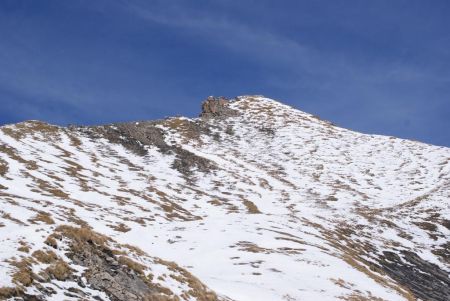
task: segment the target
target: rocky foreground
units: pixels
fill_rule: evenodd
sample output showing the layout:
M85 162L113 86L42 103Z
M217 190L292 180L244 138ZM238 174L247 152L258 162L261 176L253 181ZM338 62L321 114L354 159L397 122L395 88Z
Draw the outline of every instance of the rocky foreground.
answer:
M200 118L191 119L182 117L98 126L59 127L36 120L0 127L0 300L7 300L296 300L450 300L450 149L391 137L367 135L340 128L318 118L262 96L242 96L232 100L210 97L203 103Z

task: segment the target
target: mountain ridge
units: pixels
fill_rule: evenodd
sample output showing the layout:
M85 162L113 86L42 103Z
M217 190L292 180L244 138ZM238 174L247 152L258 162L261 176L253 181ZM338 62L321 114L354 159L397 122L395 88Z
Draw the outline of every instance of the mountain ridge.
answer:
M5 288L7 297L55 300L59 297L113 300L153 298L157 300L308 300L316 298L323 300L445 300L449 295L449 233L450 149L392 137L362 134L347 130L262 96L241 96L232 100L210 97L204 102L201 118L176 117L153 121L142 121L96 126L59 127L36 121L0 127L0 194L2 206L0 231L3 245L0 285ZM111 283L116 281L110 268L126 279L136 279L135 290L128 292L116 284L114 292L93 276L96 269L108 276ZM112 240L107 246L70 236L81 231L89 233L82 237L104 237ZM90 250L82 259L72 255L73 239ZM64 271L69 267L76 271L63 276L53 273L57 266ZM122 245L133 245L143 252L127 249ZM30 231L43 234L33 239ZM21 271L22 282L13 278ZM86 264L94 260L99 266Z

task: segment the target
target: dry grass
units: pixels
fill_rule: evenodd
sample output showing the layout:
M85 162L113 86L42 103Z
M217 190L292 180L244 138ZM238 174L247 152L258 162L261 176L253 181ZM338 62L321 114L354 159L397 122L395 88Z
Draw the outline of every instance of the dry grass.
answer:
M58 245L56 239L52 236L50 236L43 242L47 245L55 249L59 246Z
M27 136L27 135L31 135L36 133L40 133L48 137L51 135L54 135L58 133L59 129L58 127L39 121L27 121L18 123L13 126L3 127L2 130L5 134L17 140L19 140Z
M213 200L211 200L207 202L215 206L219 206L223 204L222 202L216 199Z
M116 231L122 232L125 233L130 231L132 229L126 225L122 223L120 223L111 227Z
M272 187L266 179L260 178L259 179L259 183L260 187L261 187L270 191L274 190L273 189Z
M200 142L200 132L197 125L194 123L188 120L179 118L171 118L169 119L164 121L164 125L168 127L173 130L177 131L177 133L181 134L183 138L183 142L191 141L195 140Z
M145 266L133 260L128 257L124 256L120 256L118 259L118 262L123 265L127 266L127 267L135 272L139 275L143 275L144 274Z
M25 223L18 219L13 217L8 213L7 213L0 211L0 216L5 219L9 220L17 224L22 225L26 225Z
M28 253L29 253L30 249L26 242L24 241L19 241L20 247L19 246L17 250L21 252Z
M47 212L41 211L39 211L37 215L34 217L27 220L35 225L37 222L42 222L46 224L51 225L55 223L51 216L51 214Z
M188 300L190 296L191 297L198 301L217 301L219 300L216 294L203 285L198 279L186 270L178 266L176 263L159 259L158 258L157 263L162 264L168 267L171 271L175 272L181 276L171 274L170 277L182 283L186 283L190 288L187 294L181 295L182 299Z
M261 212L258 208L252 201L248 200L243 200L243 203L246 207L248 211L248 213L253 214L261 214Z
M33 251L32 255L35 259L42 263L49 264L55 262L58 258L58 256L52 251L48 251L38 250L34 252Z
M147 254L144 251L139 248L138 247L127 244L122 244L121 247L128 249L128 250L136 255L140 256L144 256Z
M349 295L340 297L340 299L348 301L386 301L386 299L381 298L369 295L370 296L364 296L357 292L354 292Z
M68 165L64 167L63 167L67 175L74 179L77 179L83 191L89 191L90 189L89 182L88 184L88 179L81 173L84 169L81 165L73 161L66 159L62 160ZM68 154L68 155L64 157L70 157L73 155L72 154L61 148L55 147L57 148L64 152Z
M18 155L16 150L13 148L4 144L0 144L0 152L2 152L6 154L12 159L17 161L25 165L27 169L34 170L36 170L38 167L35 161L27 160L24 159Z
M31 266L33 262L31 259L27 258L19 261L10 261L11 265L15 267L16 267L17 270L13 273L12 278L13 283L14 283L18 285L29 286L33 283L33 280L34 276L32 271Z
M82 243L88 242L88 241L96 244L101 246L105 246L106 242L111 241L111 239L103 235L96 233L87 227L74 227L66 225L62 225L57 228L56 232L64 236L69 238L74 241L73 247L82 246Z
M240 250L253 253L262 253L269 254L273 252L272 250L261 247L253 243L246 241L241 241L237 243L236 246L240 247Z
M60 259L59 259L55 262L45 270L52 278L62 281L69 279L72 275L72 270L68 264L64 261Z
M11 298L20 296L23 292L23 291L18 288L14 287L0 287L0 300L6 300Z
M165 197L160 198L165 202L161 203L160 206L165 212L168 219L177 219L186 221L199 219L199 217L195 216L193 216L189 210L187 210L178 204L172 201Z
M51 185L47 182L41 179L40 179L33 177L32 177L34 181L38 184L39 189L48 193L52 196L65 199L69 198L69 195L58 188Z
M332 201L333 202L338 201L337 197L333 196L335 195L331 195L327 197L326 200L328 201Z
M78 148L82 145L82 144L81 140L74 135L68 135L68 136L70 140L70 144L75 147Z
M1 159L0 160L0 176L4 176L7 173L9 168L8 167L8 163L5 161Z
M235 205L230 203L228 200L224 199L214 199L207 202L210 204L216 206L222 206L226 207L228 213L234 213L239 212L239 207L238 207Z
M28 246L21 246L16 249L20 252L29 253L30 249Z

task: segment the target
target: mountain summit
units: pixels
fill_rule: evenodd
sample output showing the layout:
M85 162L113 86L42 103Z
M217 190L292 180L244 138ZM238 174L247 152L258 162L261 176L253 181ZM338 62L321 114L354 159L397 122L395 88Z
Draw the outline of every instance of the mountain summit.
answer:
M200 117L192 119L183 117L96 126L59 127L36 120L0 127L0 300L198 300L202 301L223 300L430 300L441 301L450 300L450 149L391 137L363 134L337 127L314 116L262 96L241 96L234 99L210 97L203 103Z

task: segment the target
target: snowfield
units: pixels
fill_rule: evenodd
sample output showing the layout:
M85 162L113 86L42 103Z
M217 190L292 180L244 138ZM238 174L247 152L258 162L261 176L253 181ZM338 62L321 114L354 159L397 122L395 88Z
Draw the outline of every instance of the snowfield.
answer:
M450 300L450 149L391 137L363 134L340 128L318 118L262 96L242 96L224 104L232 115L191 119L180 117L153 122L141 122L90 127L59 127L36 121L0 127L0 299L77 300L231 300L242 301L289 300ZM118 286L129 281L130 291ZM100 279L95 275L108 275Z

